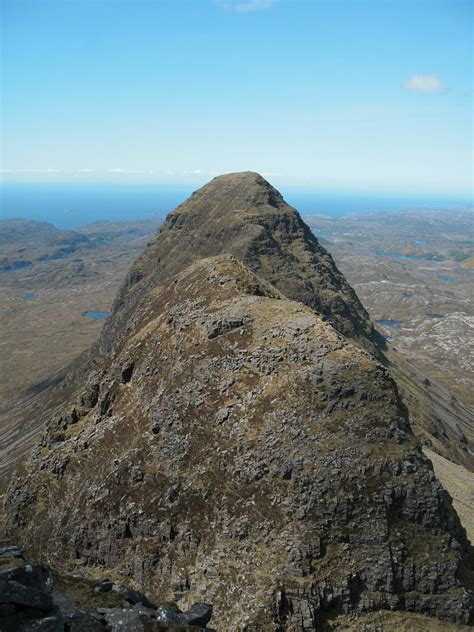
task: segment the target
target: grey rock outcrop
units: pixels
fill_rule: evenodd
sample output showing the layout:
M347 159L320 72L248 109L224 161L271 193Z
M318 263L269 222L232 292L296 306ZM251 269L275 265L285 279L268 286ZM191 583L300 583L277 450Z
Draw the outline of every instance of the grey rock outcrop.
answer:
M53 591L53 574L49 566L23 564L15 557L10 557L10 567L0 571L0 632L144 632L174 630L209 630L206 626L212 615L212 605L196 603L187 612L183 612L174 604L160 604L154 607L144 594L132 590L122 585L107 581L111 585L110 589L124 598L124 602L134 603L133 607L120 607L109 604L100 606L101 596L100 591L92 591L91 582L85 584L78 578L69 577L66 582L69 592L77 593L81 599L94 596L95 606L84 607L80 605L73 596ZM172 617L163 617L163 608L173 613ZM15 552L16 547L1 547Z

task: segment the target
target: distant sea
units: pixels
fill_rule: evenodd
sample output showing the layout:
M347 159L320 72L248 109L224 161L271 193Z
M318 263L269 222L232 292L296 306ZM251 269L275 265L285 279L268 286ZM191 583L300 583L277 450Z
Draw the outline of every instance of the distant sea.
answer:
M0 219L19 218L49 222L60 228L74 228L82 224L107 220L111 221L158 218L162 218L190 195L199 185L155 185L71 184L65 183L47 184L3 183L0 187ZM409 208L441 208L472 205L472 200L460 198L414 195L393 195L380 193L342 192L323 191L292 187L279 187L287 202L296 208L303 215L323 215L339 217L361 212L392 211Z

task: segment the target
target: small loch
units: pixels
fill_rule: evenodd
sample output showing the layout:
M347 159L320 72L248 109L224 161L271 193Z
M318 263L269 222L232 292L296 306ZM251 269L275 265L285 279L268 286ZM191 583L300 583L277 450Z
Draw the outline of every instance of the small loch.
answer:
M30 262L19 262L12 266L1 270L2 272L9 273L15 272L23 269L32 268L33 264Z
M394 329L399 328L401 325L401 321L400 321L393 319L382 319L377 321L377 323L384 327L386 327Z
M32 300L35 298L35 294L33 293L28 292L20 296L21 299L24 300L29 301L27 300Z
M438 271L433 271L432 270L431 275L438 277L441 281L448 283L452 283L454 281L454 277L446 274L443 274Z
M85 311L83 314L87 317L97 319L105 319L109 316L109 312L89 311Z

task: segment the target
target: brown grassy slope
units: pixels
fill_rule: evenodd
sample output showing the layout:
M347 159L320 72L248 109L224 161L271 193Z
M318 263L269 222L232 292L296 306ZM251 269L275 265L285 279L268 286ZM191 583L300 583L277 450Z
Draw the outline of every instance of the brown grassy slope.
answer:
M471 542L474 542L474 474L463 467L452 462L428 449L424 449L425 454L429 457L433 464L436 475L453 499L453 504L457 512Z
M386 611L380 611L375 613L371 613L360 616L355 620L346 616L338 617L327 624L327 628L325 632L394 632L461 632L473 629L469 626L449 623L421 615L407 612L402 613Z

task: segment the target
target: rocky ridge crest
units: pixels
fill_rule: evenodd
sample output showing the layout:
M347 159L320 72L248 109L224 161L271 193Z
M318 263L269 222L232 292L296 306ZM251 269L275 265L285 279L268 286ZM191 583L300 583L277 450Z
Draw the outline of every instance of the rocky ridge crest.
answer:
M126 332L128 319L133 315L136 305L146 293L196 260L221 254L234 254L257 274L273 285L287 297L304 303L329 320L336 330L376 354L383 339L374 329L365 310L354 291L337 268L331 256L321 245L295 209L287 204L279 192L257 173L244 172L218 176L194 193L171 213L147 247L133 265L120 291L100 341L100 351L106 354L115 348Z

